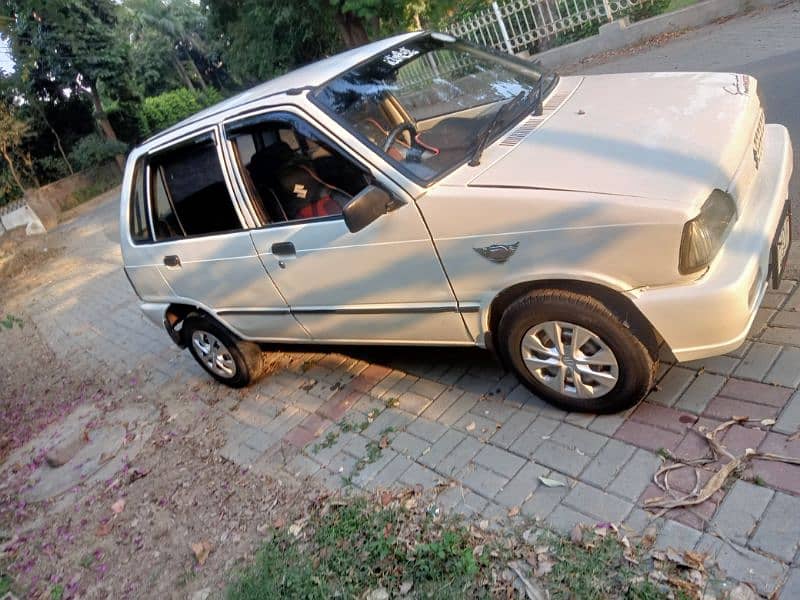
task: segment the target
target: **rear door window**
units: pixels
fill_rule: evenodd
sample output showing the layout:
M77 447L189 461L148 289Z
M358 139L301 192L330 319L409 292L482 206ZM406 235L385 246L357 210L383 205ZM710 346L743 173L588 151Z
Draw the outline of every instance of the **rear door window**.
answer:
M242 226L224 178L213 136L207 134L176 147L159 152L151 157L149 166L151 198L155 236L158 241L186 237L206 235L242 230Z

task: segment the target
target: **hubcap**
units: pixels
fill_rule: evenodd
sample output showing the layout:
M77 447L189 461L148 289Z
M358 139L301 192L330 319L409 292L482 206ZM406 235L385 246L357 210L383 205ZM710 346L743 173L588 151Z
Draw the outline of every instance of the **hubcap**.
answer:
M197 330L192 333L192 343L202 363L213 373L224 378L231 378L235 376L237 371L235 362L230 352L227 348L217 337L210 333L202 330Z
M523 337L521 345L522 358L531 374L540 382L563 395L578 398L597 398L606 394L616 385L619 375L616 357L609 347L597 334L586 328L568 322L558 321L547 321L530 328Z

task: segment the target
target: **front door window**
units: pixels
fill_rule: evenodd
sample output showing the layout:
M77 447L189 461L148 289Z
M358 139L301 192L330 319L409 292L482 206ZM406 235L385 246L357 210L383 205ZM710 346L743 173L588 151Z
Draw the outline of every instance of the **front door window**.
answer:
M229 133L243 177L260 218L266 223L275 224L316 219L340 219L343 208L349 200L371 182L371 178L338 153L329 142L323 141L320 136L294 117L271 115L265 119L234 128Z

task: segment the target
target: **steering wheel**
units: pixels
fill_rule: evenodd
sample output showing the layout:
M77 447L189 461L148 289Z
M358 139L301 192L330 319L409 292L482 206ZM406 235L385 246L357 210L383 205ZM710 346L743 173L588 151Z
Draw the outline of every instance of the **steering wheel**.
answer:
M397 136L404 131L409 131L412 146L416 146L418 145L416 141L417 131L415 125L408 121L404 121L392 128L392 129L389 133L386 140L383 145L382 148L384 152L388 152L389 149L396 140Z

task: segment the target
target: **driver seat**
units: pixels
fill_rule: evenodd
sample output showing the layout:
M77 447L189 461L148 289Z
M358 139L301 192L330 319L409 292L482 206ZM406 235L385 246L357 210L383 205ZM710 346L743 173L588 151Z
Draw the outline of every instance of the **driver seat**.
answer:
M289 220L303 219L339 215L351 196L339 188L323 180L310 165L297 162L293 164L287 164L283 167L278 175L281 199Z

